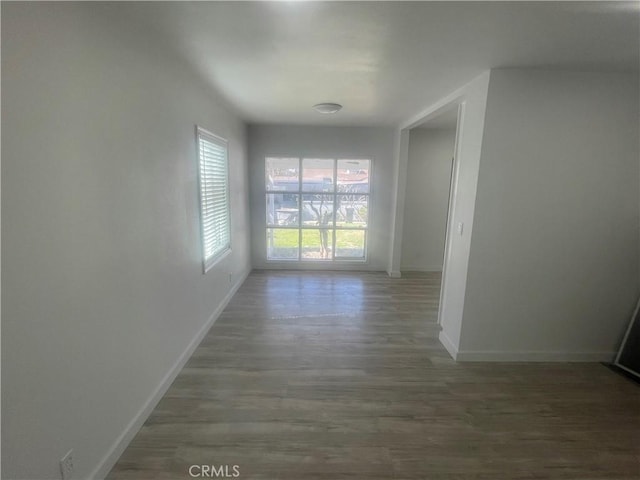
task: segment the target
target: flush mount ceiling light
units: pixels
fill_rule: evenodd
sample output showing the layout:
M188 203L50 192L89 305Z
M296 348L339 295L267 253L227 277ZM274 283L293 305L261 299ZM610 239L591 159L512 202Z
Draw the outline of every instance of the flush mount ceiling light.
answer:
M322 114L333 114L337 112L342 109L342 105L335 103L320 103L313 106L312 108L318 112Z

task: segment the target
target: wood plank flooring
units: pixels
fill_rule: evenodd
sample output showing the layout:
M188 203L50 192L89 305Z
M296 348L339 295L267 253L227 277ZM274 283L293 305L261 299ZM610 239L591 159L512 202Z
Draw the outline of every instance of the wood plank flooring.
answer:
M227 475L239 474L238 479L326 480L355 479L493 480L508 479L636 480L640 478L640 387L599 364L490 364L453 362L438 341L436 320L440 281L439 274L413 274L397 280L378 273L264 272L251 273L109 475L108 480L188 479L190 465L228 466ZM191 471L201 475L201 466Z

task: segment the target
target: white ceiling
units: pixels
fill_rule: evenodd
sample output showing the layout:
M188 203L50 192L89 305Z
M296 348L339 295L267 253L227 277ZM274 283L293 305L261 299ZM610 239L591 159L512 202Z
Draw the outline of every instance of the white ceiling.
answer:
M150 28L189 61L251 123L351 125L397 125L491 67L531 67L598 70L638 71L640 3L594 2L507 2L288 2L125 2L117 4L117 15L127 15L143 28ZM345 106L337 115L323 116L311 110L311 106L320 102L338 102Z

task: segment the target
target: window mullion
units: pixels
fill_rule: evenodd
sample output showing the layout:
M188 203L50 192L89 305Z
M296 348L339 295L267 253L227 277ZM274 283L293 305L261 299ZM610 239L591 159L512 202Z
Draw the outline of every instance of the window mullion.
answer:
M337 174L337 170L338 158L333 159L334 164L333 181L333 216L332 247L332 251L331 262L335 261L336 243L337 210L338 179Z
M298 214L298 262L301 261L302 255L302 235L303 217L302 219L303 211L303 203L304 201L302 192L303 188L303 159L301 155L298 159L298 193L299 197Z

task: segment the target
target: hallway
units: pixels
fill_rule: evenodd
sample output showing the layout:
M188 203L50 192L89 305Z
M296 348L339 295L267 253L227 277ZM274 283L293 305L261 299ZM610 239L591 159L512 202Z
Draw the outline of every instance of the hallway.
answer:
M437 340L437 308L440 284L440 274L412 274L396 280L379 273L297 272L256 271L249 276L111 472L109 480L172 479L190 478L189 467L198 466L192 473L204 473L202 466L229 466L226 473L232 477L235 465L241 479L430 479L632 479L637 473L640 392L637 386L598 364L455 364Z

